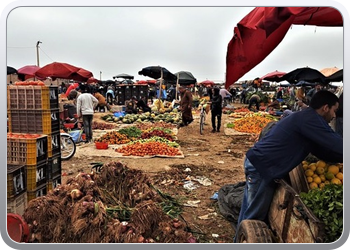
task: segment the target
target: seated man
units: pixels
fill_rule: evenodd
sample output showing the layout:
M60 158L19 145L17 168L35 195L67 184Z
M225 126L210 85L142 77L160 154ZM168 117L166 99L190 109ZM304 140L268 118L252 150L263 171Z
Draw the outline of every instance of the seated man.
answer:
M276 109L280 109L280 102L274 97L273 96L273 101L269 104L266 106L270 109L268 110L273 109L271 110Z
M136 96L133 96L131 100L126 104L126 108L125 112L129 114L136 114L138 113L138 109L137 104Z
M141 108L143 112L151 112L151 108L147 105L147 101L145 96L144 96L138 101L137 102L137 106L140 110Z

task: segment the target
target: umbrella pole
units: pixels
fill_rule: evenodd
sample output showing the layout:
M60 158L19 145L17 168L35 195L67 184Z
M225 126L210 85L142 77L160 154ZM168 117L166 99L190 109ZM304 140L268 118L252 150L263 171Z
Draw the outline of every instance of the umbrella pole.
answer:
M179 74L177 74L176 90L175 100L179 99L178 98L178 93L179 79Z
M163 71L161 67L161 75L160 84L159 88L158 99L162 99L160 98L161 96L162 89L163 77Z

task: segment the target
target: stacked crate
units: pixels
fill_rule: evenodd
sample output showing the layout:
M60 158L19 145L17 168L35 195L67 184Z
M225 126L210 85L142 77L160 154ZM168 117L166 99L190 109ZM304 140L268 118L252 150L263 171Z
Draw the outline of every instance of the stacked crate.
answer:
M13 186L15 182L9 171L16 166L23 166L24 170L22 176L24 175L26 190L27 201L44 195L55 187L57 183L61 183L61 165L60 132L59 108L58 97L58 87L30 85L25 86L21 85L9 85L7 91L7 99L9 131L7 141L8 180L12 177ZM16 205L12 203L14 198L8 193L8 211L12 211ZM17 190L8 183L8 191Z

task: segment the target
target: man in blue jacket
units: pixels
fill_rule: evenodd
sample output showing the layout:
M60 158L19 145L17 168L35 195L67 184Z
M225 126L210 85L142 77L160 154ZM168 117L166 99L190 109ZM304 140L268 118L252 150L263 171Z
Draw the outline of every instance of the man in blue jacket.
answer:
M336 95L326 90L319 90L312 98L309 107L304 110L298 112L294 112L280 121L267 132L265 136L247 151L244 164L246 179L246 185L240 213L237 225L237 231L242 220L251 219L267 222L267 217L275 189L275 184L274 180L286 177L292 169L298 166L306 157L310 153L322 160L338 163L343 162L343 139L339 134L334 132L329 125L330 121L336 117L336 112L339 106L339 100ZM238 235L236 233L235 242Z

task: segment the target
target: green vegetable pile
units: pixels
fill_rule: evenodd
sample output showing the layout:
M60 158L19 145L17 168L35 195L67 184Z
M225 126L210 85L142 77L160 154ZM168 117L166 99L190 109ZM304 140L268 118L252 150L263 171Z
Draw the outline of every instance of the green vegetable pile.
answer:
M126 135L129 139L134 138L138 138L140 137L142 133L141 129L138 128L134 126L131 127L123 128L117 131L121 134L122 134Z
M169 146L177 148L179 147L179 144L175 142L169 140L165 138L157 136L153 136L153 137L146 139L141 139L129 142L128 144L134 144L139 142L139 143L156 142L161 142L165 143Z
M325 237L324 242L329 243L334 242L339 239L342 233L343 229L343 185L329 184L322 189L315 189L309 190L308 193L301 192L300 197L307 207L309 207L316 217L323 221L325 225Z

